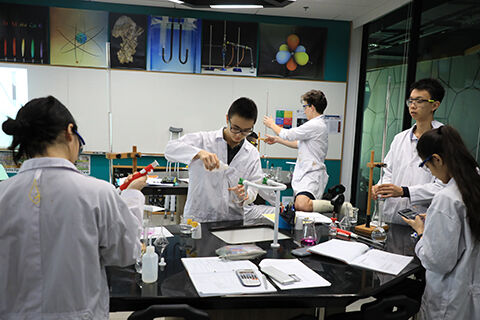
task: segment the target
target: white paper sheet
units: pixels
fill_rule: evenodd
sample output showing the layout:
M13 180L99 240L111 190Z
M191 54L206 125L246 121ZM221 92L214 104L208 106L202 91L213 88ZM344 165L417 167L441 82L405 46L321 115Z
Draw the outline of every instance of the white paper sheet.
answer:
M301 280L290 284L283 285L276 281L272 279L278 287L283 290L319 287L327 287L332 284L326 280L304 264L297 259L263 259L260 263L260 268L267 266L272 266L288 274L293 274Z
M233 261L223 260L218 257L203 257L199 258L183 258L181 259L199 296L216 296L240 294L253 294L275 292L277 291L269 281L265 282L262 279L262 275L255 264L247 260L243 260ZM255 287L246 287L242 285L235 272L237 269L250 269L254 270L258 278L262 280L262 285Z

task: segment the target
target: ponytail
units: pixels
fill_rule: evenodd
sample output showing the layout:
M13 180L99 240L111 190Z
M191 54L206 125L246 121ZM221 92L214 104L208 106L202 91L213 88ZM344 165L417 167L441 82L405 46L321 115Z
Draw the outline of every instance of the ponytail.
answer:
M462 196L462 199L466 207L468 221L473 234L476 239L480 241L480 184L479 165L468 150L457 130L450 126L443 126L424 133L418 142L417 149L419 156L423 159L435 153L440 155L448 168L449 173L455 181Z

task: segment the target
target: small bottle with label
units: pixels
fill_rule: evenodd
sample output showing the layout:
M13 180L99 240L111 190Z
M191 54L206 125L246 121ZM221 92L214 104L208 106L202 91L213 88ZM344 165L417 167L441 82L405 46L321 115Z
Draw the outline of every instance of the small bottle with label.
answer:
M329 225L329 236L334 237L337 235L337 231L336 218L331 218L331 223Z
M142 258L142 281L145 283L152 283L157 281L158 275L158 256L155 252L155 246L147 246L146 252Z

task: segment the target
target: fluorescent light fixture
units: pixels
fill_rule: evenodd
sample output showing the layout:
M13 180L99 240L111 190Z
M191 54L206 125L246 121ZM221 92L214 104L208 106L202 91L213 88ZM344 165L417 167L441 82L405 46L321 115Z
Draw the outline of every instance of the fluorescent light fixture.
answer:
M177 0L168 0L168 1L179 4L183 4L184 2L185 1Z
M238 4L234 5L210 5L210 8L219 9L254 9L263 8L263 5L245 5Z

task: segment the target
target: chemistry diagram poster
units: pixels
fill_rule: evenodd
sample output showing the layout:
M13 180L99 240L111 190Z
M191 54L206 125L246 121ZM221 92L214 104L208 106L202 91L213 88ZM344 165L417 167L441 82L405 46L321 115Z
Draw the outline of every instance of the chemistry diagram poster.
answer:
M323 80L324 76L324 64L326 48L325 47L328 28L286 25L260 24L260 50L258 76L270 76L288 78Z
M110 60L112 68L117 68L146 69L146 45L147 23L147 16L145 15L110 13L109 16L110 42Z
M250 76L256 76L257 72L257 51L258 23L212 20L203 20L202 25L202 73L209 73L235 75Z
M84 10L60 8L52 8L50 10L50 34L51 64L56 65L60 65L90 67L106 67L106 43L108 39L108 13L103 11Z
M148 43L149 53L147 63L149 70L190 73L199 73L201 68L201 20L193 18L182 18L163 16L150 16L148 24L149 28L148 33Z
M24 63L49 63L49 51L47 42L48 24L48 7L22 5L8 4L0 4L0 61L4 61Z

